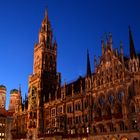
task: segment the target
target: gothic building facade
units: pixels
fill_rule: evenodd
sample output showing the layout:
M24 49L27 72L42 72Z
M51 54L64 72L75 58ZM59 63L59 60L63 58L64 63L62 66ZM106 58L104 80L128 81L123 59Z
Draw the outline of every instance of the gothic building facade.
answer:
M53 40L52 30L47 11L46 10L45 16L42 22L39 34L39 40L34 47L34 63L33 74L29 76L28 89L28 96L22 104L21 93L16 102L13 125L11 132L14 139L45 139L52 137L58 139L57 136L61 139L73 139L78 137L99 140L140 140L140 64L139 66L140 57L136 53L130 28L129 29L130 51L130 57L126 57L124 56L122 43L120 43L120 51L113 49L112 37L111 33L105 43L101 40L102 53L101 57L98 57L98 61L94 57L94 72L91 71L89 54L87 51L87 72L85 77L80 76L77 80L70 83L65 82L63 86L61 84L61 74L57 70L57 45L56 40Z

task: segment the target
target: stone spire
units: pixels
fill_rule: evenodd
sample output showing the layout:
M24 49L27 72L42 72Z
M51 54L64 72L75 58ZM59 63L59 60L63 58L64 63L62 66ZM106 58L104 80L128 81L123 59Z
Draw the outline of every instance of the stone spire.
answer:
M130 51L130 58L133 59L131 58L136 58L136 54L133 40L132 35L131 29L129 25L129 37Z
M47 43L47 47L48 45L50 47L52 39L52 31L50 22L48 16L48 11L46 8L45 12L44 19L43 19L39 34L39 43Z
M113 46L113 42L112 37L112 33L109 34L110 40L110 48L112 52Z
M102 56L104 54L105 50L104 42L102 38L101 37L101 41L102 51Z
M91 76L91 69L90 62L89 53L87 49L87 76Z
M48 21L48 9L46 7L45 12L45 17L44 19L47 23Z

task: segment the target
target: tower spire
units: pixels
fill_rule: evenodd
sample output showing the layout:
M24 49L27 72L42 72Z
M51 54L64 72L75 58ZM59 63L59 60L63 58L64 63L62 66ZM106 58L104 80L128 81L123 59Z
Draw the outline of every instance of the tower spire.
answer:
M104 42L102 38L101 37L101 41L102 51L102 56L104 54L105 50Z
M112 40L112 33L109 34L110 40L110 48L112 52L113 41Z
M129 37L130 51L130 58L132 58L136 57L136 54L133 40L132 35L131 29L129 25Z
M90 62L89 53L87 49L87 76L91 76L91 69Z
M21 97L21 84L19 84L19 94Z
M106 48L108 48L109 42L108 38L107 33L105 33L106 43Z
M48 8L46 8L45 11L45 20L47 23L48 19Z

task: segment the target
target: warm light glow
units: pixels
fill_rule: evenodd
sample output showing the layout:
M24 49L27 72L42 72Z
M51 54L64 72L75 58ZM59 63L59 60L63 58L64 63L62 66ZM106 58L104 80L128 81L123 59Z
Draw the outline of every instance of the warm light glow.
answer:
M122 140L128 140L128 138L127 137L123 137L123 138L120 139Z
M114 137L112 137L111 140L118 140Z

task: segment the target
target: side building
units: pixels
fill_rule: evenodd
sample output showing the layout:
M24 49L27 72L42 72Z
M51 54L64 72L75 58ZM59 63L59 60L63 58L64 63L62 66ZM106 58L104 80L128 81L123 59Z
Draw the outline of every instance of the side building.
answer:
M6 98L6 87L4 85L0 85L0 140L5 140L6 136L6 112L5 108Z
M69 139L80 138L100 140L140 140L140 62L140 55L136 53L131 30L129 27L130 57L124 57L122 41L120 44L120 51L113 49L113 43L112 34L106 37L106 41L101 40L101 45L102 55L97 59L95 55L94 60L94 72L91 71L89 52L87 52L87 71L86 76L81 76L74 81L70 83L65 82L63 86L61 86L61 74L57 70L57 45L56 40L53 40L51 25L48 17L48 13L46 10L45 16L42 22L39 34L39 40L34 47L34 63L33 74L29 76L28 87L29 85L28 96L23 105L21 101L21 94L16 101L16 107L14 115L13 128L11 132L14 139L35 139L33 140L50 138L61 139Z
M10 98L9 107L7 111L5 107L6 99L6 87L4 85L0 85L0 140L10 140L12 139L11 130L13 122L13 116L15 112L17 105L16 107L17 103L17 100L18 102L20 90L14 89L13 88L10 92Z

